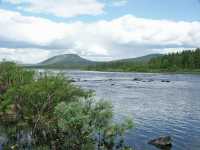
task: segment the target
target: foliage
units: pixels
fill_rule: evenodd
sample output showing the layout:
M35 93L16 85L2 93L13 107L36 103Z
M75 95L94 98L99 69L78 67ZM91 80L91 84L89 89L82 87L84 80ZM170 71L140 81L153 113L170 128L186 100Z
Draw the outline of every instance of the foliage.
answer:
M133 61L116 61L99 64L92 66L90 66L86 69L90 70L107 71L128 71L147 72L161 72L168 71L166 72L183 71L195 71L200 69L200 49L195 49L197 50L189 50L181 52L166 54L168 55L163 55L156 57L152 58L148 61L139 61L141 62Z
M86 91L77 86L71 84L71 82L61 75L53 75L41 74L37 75L32 71L24 69L11 62L4 62L0 64L1 73L0 71L1 86L7 86L1 93L0 110L0 119L4 118L3 126L7 129L7 136L9 140L4 146L4 149L22 149L30 147L34 149L45 149L60 150L64 149L77 150L91 150L95 149L102 150L110 150L118 149L122 150L128 148L124 142L124 135L128 129L132 128L132 122L129 120L121 124L116 124L112 122L113 113L111 104L105 101L94 101L93 94L91 91ZM14 116L11 121L6 117L11 115Z
M200 69L200 49L196 49L195 51L188 50L186 51L174 53L169 54L162 57L160 57L152 59L149 63L150 68L155 69L173 70L182 70L186 69L187 70Z
M122 71L129 72L133 71L144 72L148 69L147 63L145 62L127 62L115 61L117 62L112 61L114 62L109 62L95 65L91 66L88 66L87 70L105 71Z
M17 67L15 63L9 62L2 62L0 66L0 93L2 93L7 88L15 86L19 86L30 82L33 80L34 72L35 71L28 71L20 67Z

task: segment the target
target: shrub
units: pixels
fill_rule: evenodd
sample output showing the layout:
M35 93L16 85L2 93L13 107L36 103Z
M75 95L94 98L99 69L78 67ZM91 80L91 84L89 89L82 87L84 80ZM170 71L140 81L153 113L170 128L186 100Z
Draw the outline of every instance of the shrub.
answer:
M112 120L113 113L111 104L105 101L95 101L91 91L86 91L77 86L74 85L62 75L54 75L54 76L45 74L34 77L35 75L33 71L29 71L18 66L13 63L3 62L5 63L0 64L0 82L7 87L1 94L0 109L0 114L4 116L9 113L15 115L15 119L12 123L12 125L6 122L5 126L12 132L9 132L8 137L9 141L5 147L9 147L13 146L20 149L30 146L35 149L41 148L46 149L60 150L64 149L77 150L91 150L95 149L102 150L123 149L127 148L124 143L123 136L127 130L132 127L132 123L130 120L120 124L114 124Z

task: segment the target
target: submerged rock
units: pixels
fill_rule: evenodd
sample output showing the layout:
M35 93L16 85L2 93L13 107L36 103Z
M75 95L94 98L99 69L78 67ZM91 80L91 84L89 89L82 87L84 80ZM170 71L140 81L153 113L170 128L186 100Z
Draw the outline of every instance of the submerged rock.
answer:
M169 83L171 81L169 80L161 80L161 82L165 82Z
M131 86L126 86L126 88L130 89L131 88L133 87Z
M71 79L68 81L72 82L76 82L76 80L75 79Z
M133 81L142 81L142 79L140 78L134 78Z
M149 79L148 82L153 82L154 80L153 79Z
M164 150L170 150L172 146L172 140L170 136L163 136L165 137L160 137L156 139L151 140L147 143L155 146L156 146L156 147L161 149Z

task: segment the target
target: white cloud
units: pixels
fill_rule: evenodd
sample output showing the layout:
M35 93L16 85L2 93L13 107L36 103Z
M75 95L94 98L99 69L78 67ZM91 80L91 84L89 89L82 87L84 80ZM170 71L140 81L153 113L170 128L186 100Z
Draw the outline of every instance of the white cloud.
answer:
M0 60L6 59L5 60L13 61L21 63L29 63L29 64L33 63L37 63L48 58L50 56L50 52L48 50L32 49L20 49L4 48L0 48Z
M29 62L33 60L32 62L37 61L50 56L63 53L76 53L85 57L97 59L97 55L99 58L108 58L112 57L113 59L117 58L132 57L139 56L154 52L155 49L160 49L160 51L167 52L166 48L191 47L200 47L200 22L189 22L179 21L179 22L167 20L154 20L135 17L131 15L127 15L108 21L102 20L90 23L82 22L78 21L69 23L58 23L44 18L24 16L17 12L8 11L4 10L0 10L0 47L5 49L4 50L0 49L0 56L3 52L5 56L5 51L11 49L15 49L14 53L7 53L7 55L14 57L25 62ZM28 60L26 56L35 55ZM33 49L40 49L36 51ZM23 50L24 55L21 54ZM22 55L20 58L19 55Z
M17 8L28 12L44 14L48 14L60 17L72 17L82 15L97 15L103 13L104 5L104 4L96 0L47 0L49 1L45 0L3 0L3 2L7 2L12 4L17 5Z

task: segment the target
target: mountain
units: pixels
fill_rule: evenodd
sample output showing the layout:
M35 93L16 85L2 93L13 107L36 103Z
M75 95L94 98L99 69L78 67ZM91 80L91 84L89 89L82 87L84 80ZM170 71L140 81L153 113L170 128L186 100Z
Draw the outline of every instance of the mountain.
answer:
M75 54L65 54L61 55L55 56L44 61L38 64L30 66L32 67L41 68L61 68L70 69L95 68L101 66L113 64L117 65L127 63L145 63L149 61L153 58L155 58L161 56L161 54L154 54L143 56L141 57L124 59L111 61L105 62L100 62L88 60L81 57Z
M87 69L89 70L104 71L131 71L146 72L144 71L148 70L148 66L149 62L153 59L156 59L163 56L162 54L150 54L152 55L141 56L143 57L131 58L118 60L106 62L103 62L103 63L91 66L90 65Z
M85 67L89 65L95 64L96 62L85 59L75 54L63 54L65 55L61 55L55 56L44 61L36 65L37 67L41 67L58 68L64 68L73 69Z
M110 61L112 62L123 62L123 63L127 62L128 63L133 62L146 63L150 61L151 59L156 58L164 55L161 54L151 54L143 56L134 58L123 59L114 61Z

